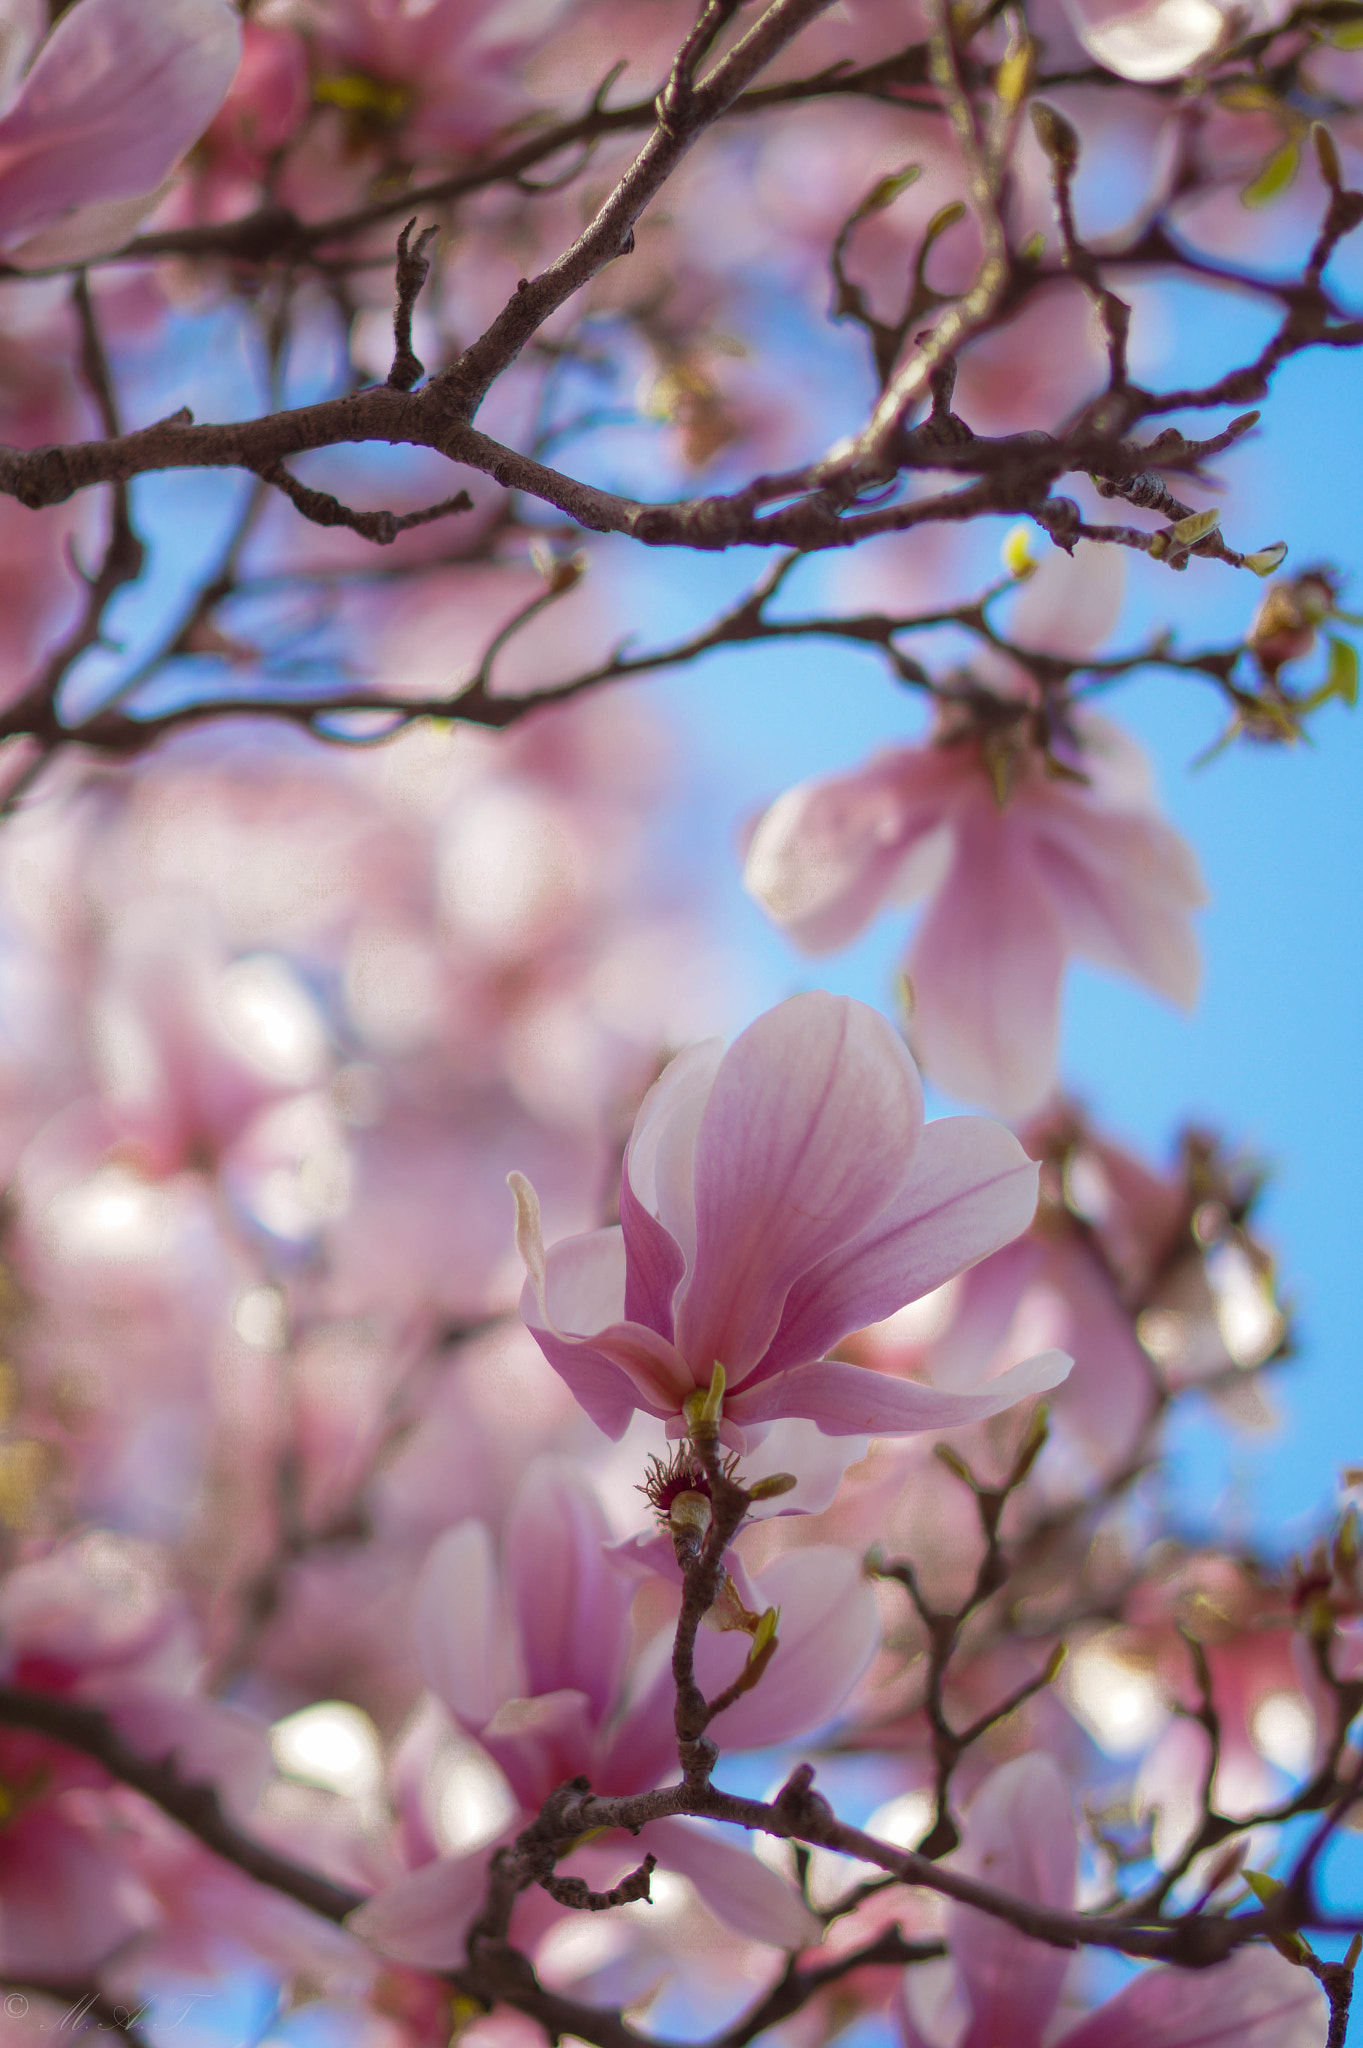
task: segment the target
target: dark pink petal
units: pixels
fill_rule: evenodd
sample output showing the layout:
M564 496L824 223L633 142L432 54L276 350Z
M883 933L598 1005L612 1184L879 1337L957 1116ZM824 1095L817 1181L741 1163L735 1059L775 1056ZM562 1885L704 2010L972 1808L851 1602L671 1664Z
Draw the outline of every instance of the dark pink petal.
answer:
M921 1088L913 1062L888 1021L863 1004L815 992L792 998L761 1017L736 1040L720 1066L704 1113L696 1148L696 1257L677 1311L677 1341L699 1384L707 1384L714 1361L722 1362L736 1387L763 1355L777 1327L786 1295L800 1276L860 1233L900 1190L923 1128Z
M1031 859L1029 837L982 785L977 798L962 807L958 817L956 855L946 881L927 912L908 959L914 994L912 1037L930 1077L951 1094L1010 1115L1022 1115L1038 1105L1053 1084L1064 946L1062 928Z
M603 1554L611 1533L597 1497L578 1467L561 1458L541 1456L528 1467L512 1503L505 1538L506 1579L513 1611L517 1618L527 1692L541 1694L577 1689L588 1696L597 1719L604 1719L614 1701L629 1643L629 1612L634 1588Z
M419 1968L442 1969L456 1966L465 1960L465 1940L485 1893L494 1844L461 1859L442 1859L401 1877L375 1894L347 1918L346 1927L381 1953Z
M904 1189L858 1238L799 1278L789 1293L775 1339L748 1385L791 1366L818 1360L848 1332L881 1320L1015 1238L1028 1227L1035 1211L1039 1169L1005 1127L982 1118L957 1116L926 1125Z
M1070 1796L1056 1762L1044 1752L1018 1757L992 1774L978 1790L967 1815L959 1861L962 1870L1020 1899L1067 1910L1073 1906L1077 1874L1077 1833ZM1038 2048L1057 2003L1071 1957L1065 1952L1028 1938L995 1916L953 1905L947 1913L947 1938L971 2011L971 2022L961 2048Z
M685 1255L667 1230L638 1199L631 1182L630 1161L627 1153L621 1175L620 1216L626 1255L626 1271L624 1309L625 1319L651 1328L670 1339L673 1331L672 1303L685 1269Z
M641 1848L656 1854L660 1867L687 1877L724 1929L779 1948L795 1949L819 1942L823 1925L787 1883L739 1842L697 1823L671 1817L649 1823L641 1838Z
M1056 2048L1318 2048L1326 2036L1327 2010L1323 1992L1306 1970L1292 1965L1269 1948L1246 1948L1211 1969L1192 1971L1161 1967L1148 1970L1065 2035Z
M825 1545L788 1552L757 1577L747 1598L755 1605L779 1607L778 1649L759 1683L715 1719L710 1730L721 1751L763 1747L804 1735L832 1719L843 1708L881 1641L878 1610L853 1553ZM697 1643L696 1671L703 1690L711 1698L738 1674L746 1658L749 1641L740 1633L718 1635L706 1632Z
M532 1813L539 1809L552 1791L568 1779L584 1773L596 1781L597 1731L587 1696L579 1690L566 1689L532 1698L505 1701L479 1735L482 1745L501 1769L520 1803Z
M1005 1411L1021 1400L1055 1387L1067 1377L1073 1362L1065 1353L1049 1351L1007 1369L972 1392L943 1389L832 1360L800 1366L745 1389L726 1405L739 1427L787 1416L806 1417L829 1435L894 1435L955 1428Z
M895 888L908 849L942 822L940 779L944 759L937 749L899 749L884 753L853 774L808 782L785 793L759 821L747 850L744 886L801 948L814 953L835 949L857 936Z
M152 192L207 126L228 90L240 58L241 30L236 11L223 0L80 0L61 19L40 51L10 111L0 121L0 236L11 238L53 220L72 206Z

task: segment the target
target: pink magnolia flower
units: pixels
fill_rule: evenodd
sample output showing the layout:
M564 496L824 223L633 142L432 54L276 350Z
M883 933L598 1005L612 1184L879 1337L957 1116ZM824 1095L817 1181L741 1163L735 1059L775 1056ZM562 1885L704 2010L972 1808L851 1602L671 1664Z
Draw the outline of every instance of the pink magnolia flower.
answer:
M1077 954L1143 982L1174 1003L1190 1006L1198 985L1198 960L1189 914L1205 899L1194 855L1183 840L1154 813L1147 763L1131 739L1091 714L1073 715L1071 735L1038 745L1035 708L1012 688L1006 696L977 691L952 707L929 744L886 750L856 772L801 784L783 795L758 823L748 851L745 886L800 946L812 954L835 949L857 936L883 904L927 895L928 903L907 962L913 990L913 1039L929 1074L951 1093L1015 1117L1037 1108L1051 1087L1055 1066L1061 981L1067 956ZM1041 625L1070 581L1059 567L1029 614L1014 617L1014 632ZM1037 639L1055 652L1067 653L1053 622ZM1072 621L1068 641L1089 640L1091 624Z
M684 1402L709 1384L717 1361L728 1377L721 1434L742 1451L756 1428L782 1417L805 1417L829 1435L906 1433L984 1418L1063 1380L1070 1361L1055 1351L1021 1363L982 1387L948 1392L828 1359L827 1352L850 1331L886 1316L1019 1234L1034 1213L1038 1171L1009 1132L983 1118L947 1118L924 1128L918 1069L887 1020L861 1003L815 992L792 998L757 1020L726 1053L716 1040L675 1058L643 1102L621 1174L621 1225L543 1247L534 1190L513 1174L519 1241L529 1274L521 1314L549 1360L599 1427L619 1438L637 1407L666 1420L670 1436L685 1434Z
M904 2048L1041 2048L1043 2039L1054 2048L1313 2048L1323 2036L1325 1998L1311 1976L1266 1948L1245 1948L1212 1969L1191 1971L1161 1966L1144 1971L1115 1996L1057 2036L1054 2023L1071 1959L1066 1952L1029 1939L998 1918L954 1904L946 1910L946 1934L951 1961L908 1972L900 2016ZM1069 1911L1075 1900L1078 1843L1070 1796L1059 1768L1051 1757L1034 1753L1005 1764L980 1786L966 1820L958 1867L1013 1896Z
M0 246L23 261L72 260L117 247L158 199L164 180L211 120L230 85L240 57L241 33L237 12L224 0L81 0L63 15L19 83L19 74L45 24L46 10L32 1L10 10L0 60L0 86L9 88L10 104L0 119Z
M529 1466L509 1514L499 1558L483 1523L468 1521L438 1538L419 1577L415 1603L418 1648L427 1685L502 1770L517 1804L511 1835L536 1814L549 1794L569 1778L584 1774L598 1793L623 1795L648 1790L677 1775L669 1627L632 1656L634 1583L609 1556L610 1531L597 1497L576 1466L543 1456ZM849 1551L812 1547L779 1561L750 1584L737 1558L728 1559L742 1598L755 1607L780 1606L779 1645L760 1683L716 1718L713 1736L725 1750L760 1748L804 1734L837 1714L872 1659L879 1635L874 1599ZM602 1857L615 1868L609 1884L651 1850L661 1866L688 1877L726 1925L757 1939L788 1947L816 1938L818 1926L788 1887L745 1848L690 1821L668 1818L649 1823L636 1846L605 1840L590 1880L600 1887ZM426 1862L376 1895L347 1924L397 1959L432 1968L456 1963L485 1886L490 1847L475 1854ZM697 1647L696 1676L711 1698L736 1677L749 1648L746 1635L705 1633Z

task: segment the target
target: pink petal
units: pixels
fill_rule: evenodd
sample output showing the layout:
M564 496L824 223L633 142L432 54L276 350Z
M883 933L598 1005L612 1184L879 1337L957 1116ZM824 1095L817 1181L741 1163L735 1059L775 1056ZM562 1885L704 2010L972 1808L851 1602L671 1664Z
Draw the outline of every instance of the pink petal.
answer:
M938 1388L837 1361L826 1361L797 1367L740 1393L728 1405L739 1426L790 1415L807 1417L828 1435L898 1435L955 1428L1002 1412L1029 1396L1049 1391L1067 1377L1073 1362L1065 1353L1049 1351L1011 1367L971 1393Z
M964 1828L960 1867L971 1875L1027 1901L1069 1910L1074 1903L1079 1845L1070 1796L1057 1763L1044 1752L1013 1759L986 1779L972 1802ZM995 2048L1003 2040L1012 2048L1030 2048L1039 2043L1058 2001L1071 1956L1027 1937L993 1916L954 1905L948 1910L947 1937L971 2011L971 2023L961 2048Z
M1101 646L1116 626L1124 595L1125 565L1120 548L1080 540L1072 556L1058 549L1045 556L1018 595L1008 619L1008 637L1015 645L1038 649L1079 660Z
M629 1610L634 1589L602 1554L611 1534L598 1498L579 1469L562 1459L541 1455L525 1471L510 1511L505 1540L508 1589L518 1621L527 1692L540 1695L573 1688L587 1694L597 1719L604 1719L615 1698L629 1641Z
M655 1854L661 1867L688 1877L723 1929L782 1949L795 1949L819 1942L823 1926L787 1883L739 1842L691 1821L666 1818L648 1824L641 1838L641 1848Z
M502 1595L489 1532L481 1522L470 1520L442 1534L431 1548L417 1578L414 1602L417 1653L424 1681L458 1718L474 1729L482 1728L503 1701L525 1690L515 1645L503 1614Z
M786 792L759 821L748 849L744 885L801 948L816 953L843 946L863 929L892 891L909 847L934 829L942 817L935 750L899 749L883 754L853 774L808 782Z
M1104 813L1068 794L1055 800L1039 818L1033 857L1071 947L1102 966L1131 975L1182 1007L1190 1006L1197 995L1201 964L1189 913L1206 899L1194 857L1184 841L1162 821L1136 813Z
M1327 2011L1324 1994L1308 1972L1289 1963L1269 1948L1245 1948L1212 1969L1192 1971L1161 1967L1146 1971L1064 2036L1059 2048L1318 2048L1325 2036Z
M880 1644L880 1625L875 1600L851 1551L817 1545L780 1556L755 1582L755 1596L762 1605L779 1607L778 1649L758 1684L717 1717L710 1730L721 1751L765 1747L809 1732L833 1718L845 1704ZM711 1698L739 1673L748 1652L746 1636L703 1634L696 1648L696 1672L703 1689Z
M684 1265L692 1263L695 1246L694 1161L697 1133L725 1050L722 1040L712 1039L682 1050L670 1063L645 1096L637 1113L627 1155L628 1177L640 1204L658 1219L682 1252Z
M675 1414L691 1383L673 1347L655 1331L622 1320L627 1258L621 1229L608 1229L563 1240L545 1253L535 1191L521 1173L507 1176L517 1205L517 1243L527 1266L528 1278L520 1304L523 1319L545 1355L598 1426L615 1440L623 1435L637 1406L661 1416Z
M624 1319L647 1326L670 1338L673 1330L672 1302L685 1270L686 1258L679 1244L637 1197L631 1181L630 1159L627 1152L621 1175L620 1212L622 1234L626 1253Z
M537 1811L552 1791L568 1779L584 1773L596 1781L597 1730L586 1694L572 1688L547 1694L505 1701L480 1733L480 1742L504 1773L521 1804L531 1812Z
M697 1256L677 1312L678 1347L703 1382L717 1359L725 1365L735 1387L762 1356L776 1329L787 1293L800 1276L862 1231L902 1187L922 1129L922 1090L912 1060L887 1020L863 1004L815 992L791 998L760 1018L736 1040L721 1064L701 1123L696 1152Z
M817 1360L847 1333L881 1320L1015 1238L1028 1227L1035 1211L1039 1169L1005 1127L979 1117L941 1119L925 1127L904 1189L853 1242L798 1279L787 1298L778 1333L749 1386L789 1366Z
M926 914L908 960L914 991L912 1037L930 1077L952 1094L1015 1117L1034 1109L1052 1087L1064 947L1061 927L1031 857L1028 833L983 790L959 812L956 857L947 879Z
M240 59L241 29L236 11L222 0L80 0L61 19L40 51L10 111L0 121L0 235L12 237L85 202L116 199L153 191L207 126L227 92Z
M397 1879L374 1895L349 1916L345 1924L355 1934L382 1953L419 1968L440 1969L454 1967L465 1961L465 1939L482 1903L494 1844L461 1859L442 1859Z

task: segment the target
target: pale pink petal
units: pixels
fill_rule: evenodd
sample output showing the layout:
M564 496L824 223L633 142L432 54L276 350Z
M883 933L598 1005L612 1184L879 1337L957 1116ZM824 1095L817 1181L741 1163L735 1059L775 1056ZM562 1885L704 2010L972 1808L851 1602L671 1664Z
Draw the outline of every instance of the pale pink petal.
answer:
M443 1533L431 1548L418 1577L413 1600L417 1651L424 1681L457 1717L476 1729L488 1721L502 1702L523 1692L524 1682L514 1642L503 1613L502 1596L490 1535L482 1523L471 1520Z
M577 1466L548 1454L535 1459L527 1469L512 1504L505 1537L506 1574L513 1610L517 1616L527 1692L541 1695L574 1688L589 1696L595 1717L604 1721L614 1700L628 1646L628 1617L633 1589L619 1570L611 1567L603 1553L611 1534L598 1498Z
M1135 813L1103 812L1071 795L1057 799L1038 815L1032 855L1061 923L1067 945L1101 965L1130 975L1184 1008L1195 1000L1200 976L1200 959L1189 913L1205 900L1195 858L1182 838L1160 820Z
M784 793L759 821L748 848L743 884L800 947L815 953L837 948L858 935L894 888L910 846L934 830L942 816L941 796L931 772L938 764L930 750L900 749L883 754L853 774L807 782Z
M722 1751L762 1747L792 1739L825 1724L843 1707L879 1646L880 1626L874 1597L862 1574L858 1558L848 1551L826 1545L788 1552L757 1577L750 1598L780 1609L777 1651L758 1684L714 1720L710 1732ZM748 1653L746 1636L703 1634L696 1648L696 1671L703 1690L711 1698L738 1674Z
M1073 1906L1077 1876L1078 1836L1068 1789L1056 1762L1044 1752L1018 1757L992 1774L977 1791L966 1819L959 1862L965 1872L1028 1902L1068 1910ZM961 2048L995 2048L1004 2040L1013 2048L1032 2048L1040 2042L1058 2002L1070 1954L1026 1937L997 1917L955 1905L948 1910L947 1937L971 2011L971 2022Z
M711 1039L683 1050L672 1060L644 1098L637 1113L627 1156L629 1180L639 1202L656 1217L682 1251L685 1266L693 1262L695 1242L694 1155L699 1125L725 1050L722 1040Z
M1058 548L1045 556L1019 593L1008 618L1008 637L1014 644L1077 660L1089 655L1107 639L1117 624L1124 596L1125 564L1120 547L1080 540L1071 556Z
M976 1116L942 1119L926 1126L904 1189L857 1238L798 1279L788 1295L777 1335L749 1385L791 1366L817 1360L848 1332L881 1320L1023 1233L1035 1213L1039 1169L1004 1126Z
M859 1233L895 1197L905 1178L923 1126L921 1088L913 1062L887 1020L865 1005L815 992L791 998L759 1019L737 1039L720 1066L704 1113L696 1149L697 1255L677 1311L677 1346L704 1382L714 1361L723 1362L735 1387L761 1358L777 1327L786 1295L799 1276Z
M183 1777L194 1783L211 1784L228 1812L243 1821L250 1815L273 1768L268 1730L260 1721L226 1702L195 1696L180 1696L145 1685L129 1682L102 1685L92 1693L127 1742L148 1758L173 1760Z
M11 238L85 202L113 200L152 191L207 126L228 90L241 54L240 20L225 0L80 0L62 18L39 52L14 104L0 121L0 236Z
M1011 1367L972 1392L946 1390L833 1360L801 1366L740 1392L728 1405L738 1426L790 1415L807 1417L827 1434L896 1435L950 1429L1003 1412L1021 1400L1052 1389L1067 1377L1073 1362L1065 1353L1050 1351Z
M687 1877L723 1927L738 1935L788 1950L819 1942L823 1926L790 1885L736 1840L694 1822L666 1817L647 1826L640 1839L640 1847L655 1854L661 1867Z
M1161 1967L1145 1972L1062 2037L1056 2048L1318 2048L1325 2036L1328 2015L1324 1993L1306 1970L1290 1964L1270 1948L1245 1948L1212 1969L1190 1971Z
M445 1970L465 1961L465 1939L483 1901L494 1844L461 1859L442 1859L401 1877L375 1894L347 1918L346 1927L385 1955L420 1968Z
M1120 76L1143 84L1169 80L1189 71L1214 51L1226 32L1226 13L1211 0L1155 0L1136 8L1105 4L1103 0L1067 0L1067 10L1082 45L1098 64Z
M911 1037L930 1076L949 1093L1013 1116L1025 1114L1042 1101L1053 1083L1064 954L1062 930L1031 857L1028 831L1014 828L1010 811L1000 811L984 788L977 801L963 807L958 820L956 857L947 881L927 911L909 958L914 997Z

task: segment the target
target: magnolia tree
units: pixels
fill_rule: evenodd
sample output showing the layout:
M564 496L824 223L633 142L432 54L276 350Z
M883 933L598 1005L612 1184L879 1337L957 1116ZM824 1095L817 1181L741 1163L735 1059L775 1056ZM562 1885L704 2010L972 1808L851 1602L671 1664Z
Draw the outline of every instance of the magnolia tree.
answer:
M0 134L0 748L4 1179L0 1479L0 2030L16 2048L55 2028L410 2047L822 2044L867 2023L905 2048L1340 2048L1362 1922L1321 1869L1363 1802L1363 1544L1351 1511L1295 1563L1180 1536L1144 1483L1190 1394L1243 1410L1290 1335L1254 1215L1260 1180L1230 1142L1193 1130L1170 1168L1130 1156L1065 1099L1055 1065L1064 966L1076 954L1187 1005L1198 982L1196 854L1160 816L1140 749L1091 702L1153 666L1221 698L1225 748L1293 740L1357 682L1336 569L1295 564L1236 496L1234 455L1291 357L1363 344L1330 265L1363 216L1363 6L1345 0L257 0L4 0ZM650 850L673 790L645 676L810 639L836 663L870 653L905 707L903 743L848 771L829 704L826 769L745 823L731 869L796 949L831 954L897 901L922 905L887 1014L810 985L722 1043L705 906ZM1142 383L1141 323L1190 283L1262 336L1202 386ZM1133 552L1172 630L1110 645ZM1240 636L1208 645L1186 603L1216 578L1237 595ZM635 567L647 548L699 622L669 640ZM742 547L751 583L705 616L701 555ZM925 1122L920 1072L969 1112Z

